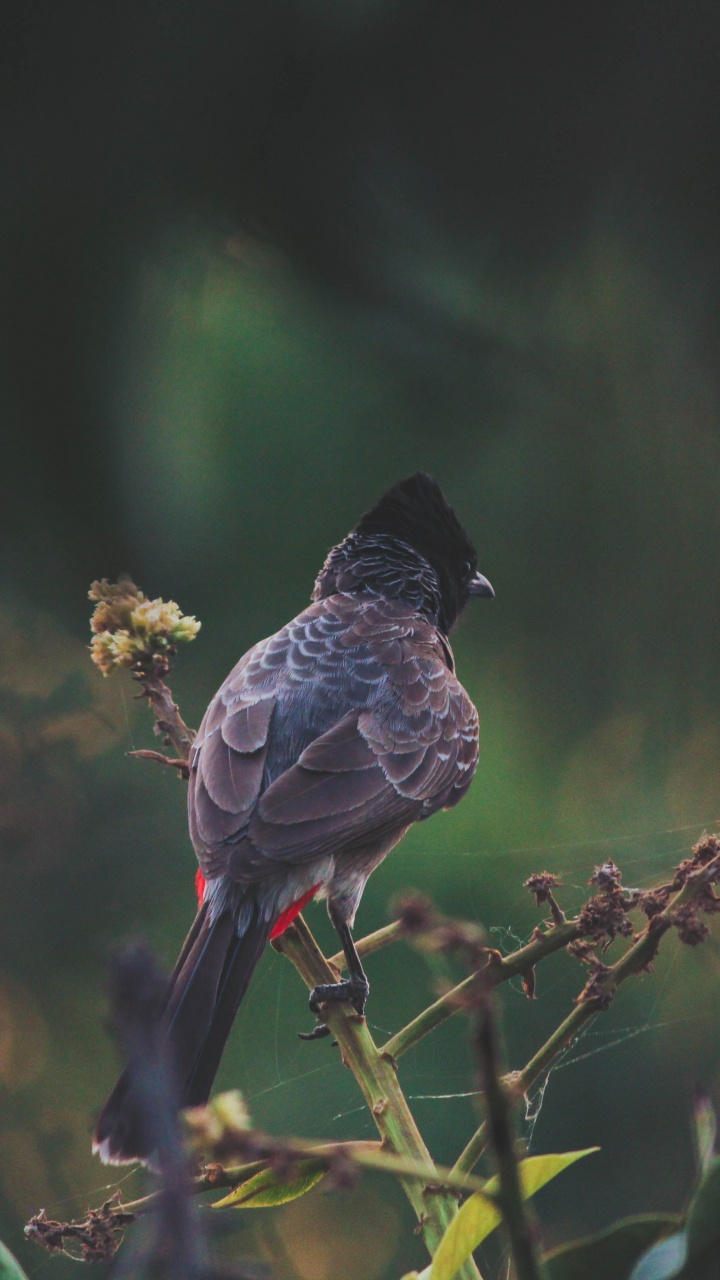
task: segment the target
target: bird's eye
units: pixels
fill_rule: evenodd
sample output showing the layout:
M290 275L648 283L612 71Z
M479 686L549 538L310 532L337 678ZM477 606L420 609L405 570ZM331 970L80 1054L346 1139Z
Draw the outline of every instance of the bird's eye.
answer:
M463 565L463 570L465 578L469 578L473 576L474 570L472 563L468 560L466 560Z

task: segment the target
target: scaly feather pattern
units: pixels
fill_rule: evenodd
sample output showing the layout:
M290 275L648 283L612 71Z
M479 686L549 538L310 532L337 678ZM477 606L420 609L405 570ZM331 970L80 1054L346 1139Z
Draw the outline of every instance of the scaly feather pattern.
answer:
M331 999L350 999L361 1013L369 987L349 932L368 876L412 824L459 802L470 784L478 759L478 716L457 678L447 635L471 595L493 595L491 585L477 572L474 547L434 480L420 472L390 489L329 555L314 586L313 603L276 634L254 646L237 664L209 705L190 755L189 826L199 863L202 903L172 976L162 1017L177 1069L180 1105L197 1104L207 1099L235 1014L267 939L289 922L310 895L324 896L346 953L349 979L333 988L321 987L312 1007ZM98 1122L94 1146L109 1163L152 1158L139 1083L130 1070L122 1075Z

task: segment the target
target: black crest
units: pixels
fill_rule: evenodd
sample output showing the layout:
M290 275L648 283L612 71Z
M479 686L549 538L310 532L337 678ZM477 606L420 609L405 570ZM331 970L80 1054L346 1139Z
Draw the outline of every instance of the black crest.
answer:
M432 617L445 633L449 631L473 590L472 585L476 569L476 552L468 535L434 478L424 472L418 472L386 490L377 504L365 513L345 540L332 550L316 583L314 598L321 598L335 591L354 592L368 591L405 601Z
M446 500L437 481L427 473L418 472L388 489L376 505L362 516L353 532L362 535L390 535L407 543L433 565L438 573L449 564L459 569L467 563L473 573L476 565L475 548L453 509Z

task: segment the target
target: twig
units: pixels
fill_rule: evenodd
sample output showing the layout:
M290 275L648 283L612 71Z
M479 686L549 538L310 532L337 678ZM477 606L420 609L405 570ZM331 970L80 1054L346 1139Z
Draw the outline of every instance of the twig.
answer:
M532 1086L545 1076L558 1054L574 1040L582 1026L598 1013L607 1009L620 985L631 975L647 971L657 953L661 938L675 925L683 922L683 913L699 899L707 910L717 900L712 895L712 885L720 872L720 853L716 853L707 863L690 872L680 888L661 911L651 917L647 925L621 958L611 967L598 966L578 999L577 1005L520 1072L509 1077L509 1083L517 1099L524 1097ZM455 1173L470 1173L488 1144L488 1122L482 1123L452 1168Z
M186 758L180 758L174 759L165 755L161 752L148 749L137 749L126 753L129 757L152 761L160 764L170 766L178 770L180 776L187 780L189 776L189 770Z
M175 749L181 760L187 760L196 735L194 731L186 725L163 677L168 671L167 662L157 661L150 669L137 672L133 677L141 686L142 692L140 696L146 696L156 720L155 732L160 736L164 736Z
M403 939L407 935L402 922L398 920L372 933L357 941L355 945L360 956L365 957L395 942ZM328 964L341 971L346 967L347 963L345 954L341 951L328 958Z
M476 1176L453 1173L449 1167L437 1165L425 1166L383 1150L382 1143L368 1142L317 1143L296 1138L276 1141L277 1154L290 1161L305 1159L327 1160L327 1168L332 1171L333 1161L338 1157L362 1168L404 1177L437 1187L462 1192L485 1194L486 1180ZM269 1158L263 1158L238 1166L224 1167L219 1164L210 1164L191 1182L191 1194L200 1195L223 1190L230 1192L269 1167ZM161 1191L155 1191L130 1202L108 1201L119 1220L116 1225L123 1226L158 1207ZM85 1223L54 1224L67 1235L77 1235L75 1228ZM259 1135L250 1133L251 1139L257 1140ZM101 1211L90 1211L91 1215Z
M467 1008L469 1003L488 982L496 985L527 973L542 959L582 936L582 929L577 919L554 926L533 939L529 943L504 957L495 951L488 951L490 960L487 968L471 975L444 995L388 1040L379 1052L397 1059L431 1031L456 1013Z

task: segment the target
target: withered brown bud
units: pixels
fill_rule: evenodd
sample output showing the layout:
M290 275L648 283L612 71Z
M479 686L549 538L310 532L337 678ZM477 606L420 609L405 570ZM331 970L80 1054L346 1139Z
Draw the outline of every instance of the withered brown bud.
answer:
M566 951L574 958L580 962L589 964L596 959L595 950L597 943L589 940L577 939L567 944Z
M411 935L421 933L433 928L438 924L439 916L429 898L419 893L411 893L398 898L394 906L394 911L397 915L403 931Z
M604 980L610 972L609 967L600 962L596 956L592 960L592 972L584 989L577 998L576 1003L596 1002L599 1010L606 1010L612 1002L615 993L613 989L604 986Z
M691 857L682 860L676 869L672 887L680 888L694 872L699 870L720 854L720 840L715 836L705 835L692 849ZM720 875L720 868L717 874Z
M697 913L697 904L689 903L687 905L679 908L672 913L672 923L676 927L680 941L689 946L695 946L705 941L709 933L709 926L700 919Z
M524 993L528 999L533 1000L536 998L536 972L534 966L521 975L522 986Z
M597 885L601 891L605 891L617 889L621 888L621 872L618 866L609 858L602 866L596 867L588 883Z
M699 866L705 865L720 854L720 839L714 835L706 835L693 847L693 856Z
M669 886L661 886L656 889L641 893L636 900L636 904L645 915L650 919L659 914L665 909L670 895L670 890Z
M524 886L534 895L537 905L540 906L547 902L550 891L556 887L561 887L561 882L554 874L546 872L532 874L524 883Z
M605 947L609 946L616 936L628 937L632 932L632 925L626 913L627 906L618 890L597 894L587 902L580 913L578 924L583 935L598 940L604 940Z

